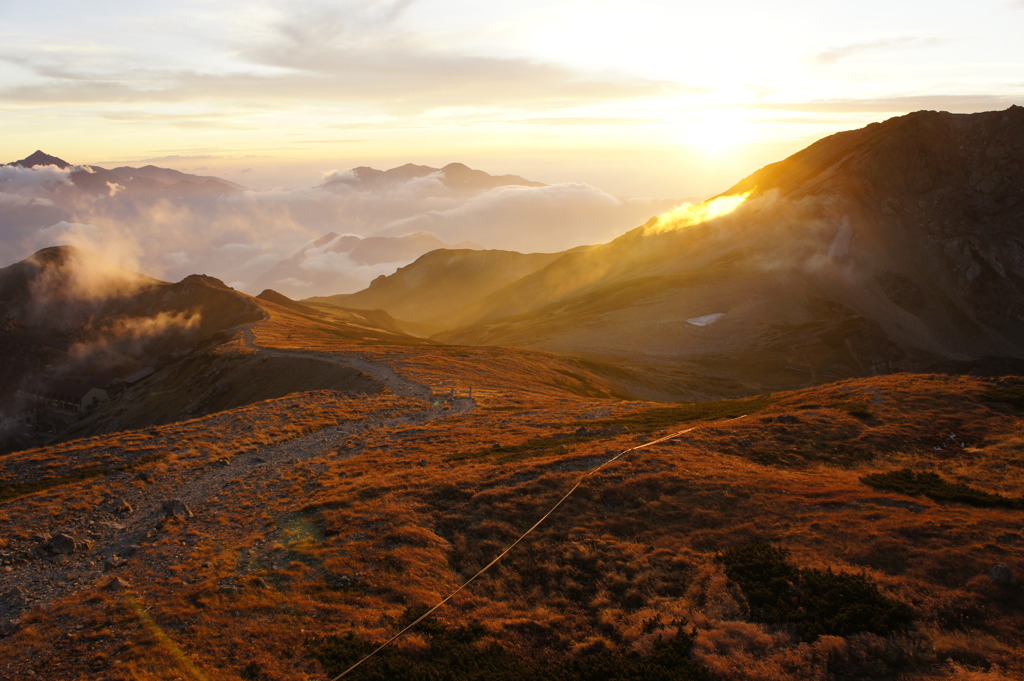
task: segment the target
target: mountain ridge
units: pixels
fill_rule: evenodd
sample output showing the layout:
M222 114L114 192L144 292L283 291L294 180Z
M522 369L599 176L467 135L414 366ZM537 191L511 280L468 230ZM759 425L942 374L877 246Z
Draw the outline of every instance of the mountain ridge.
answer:
M28 168L33 168L39 166L45 166L52 165L64 170L68 168L72 165L58 157L50 155L41 150L37 150L25 158L4 164L10 166L18 166Z
M505 186L544 187L543 183L533 181L511 174L495 176L481 170L471 168L461 162L452 162L440 168L410 163L385 170L380 170L366 166L356 167L327 179L321 186L327 188L346 186L358 188L362 186L389 185L407 182L416 179L436 179L451 190L464 192L479 191Z
M606 244L560 256L444 319L419 320L448 328L434 338L445 342L529 347L612 361L652 363L656 366L718 366L717 372L754 390L796 386L820 380L999 357L1024 358L1024 280L1018 274L1024 267L1024 191L1024 108L981 114L916 113L828 137L784 160L757 171L703 206L727 196L746 195L734 212L680 228L655 219ZM723 367L731 356L749 367L736 371ZM714 324L699 326L686 320L718 315ZM377 296L373 304L386 310L398 304Z

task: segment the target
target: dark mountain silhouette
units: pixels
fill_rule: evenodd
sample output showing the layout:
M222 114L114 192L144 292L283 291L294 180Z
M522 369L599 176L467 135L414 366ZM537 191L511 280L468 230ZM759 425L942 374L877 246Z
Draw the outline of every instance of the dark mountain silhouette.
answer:
M109 170L96 166L89 166L71 173L72 183L78 191L99 195L120 195L121 200L162 198L173 199L201 198L205 196L216 196L236 193L243 190L241 186L217 177L193 175L174 170L149 165L141 168L121 167Z
M10 166L19 166L29 168L33 168L39 166L55 166L62 169L70 167L69 163L57 157L47 154L41 150L37 150L26 158L6 164Z
M26 327L54 333L78 333L84 328L118 318L150 318L162 314L193 314L197 317L194 332L203 337L237 324L259 318L257 307L244 296L212 276L192 275L177 283L164 282L113 265L92 254L68 245L42 249L25 260L0 270L0 313Z
M0 350L6 359L0 370L0 412L9 417L28 409L31 395L46 394L50 386L73 383L86 387L102 376L104 388L113 378L129 376L143 369L187 356L213 337L237 325L263 318L256 303L212 277L194 274L177 283L167 283L103 262L100 258L76 248L63 246L43 249L23 261L0 270ZM5 434L0 431L0 448Z
M254 298L233 289L214 277L195 273L176 283L163 282L113 265L81 249L63 246L43 249L23 261L0 270L0 350L6 361L0 365L0 450L167 422L304 391L329 389L363 393L381 391L380 375L368 376L343 362L320 362L308 354L292 357L286 352L256 357L254 336L243 331L272 314L286 318L297 337L326 329L333 337L354 338L363 343L399 343L416 348L435 344L408 335L386 312L348 310L333 306L326 311L306 306L270 289ZM93 387L105 391L100 401L78 411L65 405L90 394Z
M150 165L137 168L126 166L109 169L92 165L75 166L62 159L38 150L26 158L5 165L32 168L43 166L55 166L61 169L71 169L70 176L73 185L70 190L88 194L111 195L125 191L135 196L159 194L167 198L181 198L204 195L214 195L237 192L243 189L240 185L212 176L199 176Z
M965 115L923 111L829 137L746 178L722 196L748 195L736 212L699 223L684 216L652 221L603 246L570 252L458 309L419 321L450 329L436 338L448 342L539 348L590 357L668 367L668 373L692 374L722 380L739 392L917 368L963 367L977 361L996 366L1024 358L1024 150L1024 108L1013 107L1005 111ZM420 298L458 287L459 271L425 267L437 261L423 259L393 277L418 282ZM356 295L401 318L405 302L401 287L379 282ZM395 297L369 294L392 289Z

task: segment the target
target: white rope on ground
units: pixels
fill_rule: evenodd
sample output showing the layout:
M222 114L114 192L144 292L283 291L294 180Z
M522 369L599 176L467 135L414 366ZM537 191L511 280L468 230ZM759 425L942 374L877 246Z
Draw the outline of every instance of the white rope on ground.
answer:
M673 439L708 424L700 424L624 450L584 474L549 510L517 539L487 564L447 596L393 636L354 664L329 681L338 681L396 641L444 605L502 559L516 546L552 515L588 478L615 462L628 453ZM725 420L727 422L745 418L747 414Z

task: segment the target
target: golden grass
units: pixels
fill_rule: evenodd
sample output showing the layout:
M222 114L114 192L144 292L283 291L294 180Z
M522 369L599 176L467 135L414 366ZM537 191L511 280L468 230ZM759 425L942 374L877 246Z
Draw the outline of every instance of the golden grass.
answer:
M721 679L819 679L841 671L850 678L967 679L1011 678L1024 668L1022 593L989 580L991 566L1003 563L1022 576L1020 515L1009 509L982 509L875 490L859 482L863 474L907 465L1006 496L1023 494L1021 414L983 399L988 383L976 378L903 375L873 378L768 396L743 420L686 421L639 427L666 405L616 401L589 374L543 353L405 346L342 336L327 320L299 340L300 323L274 310L268 323L255 327L259 344L361 354L439 392L474 390L475 410L439 415L428 404L389 393L355 398L328 392L302 393L180 423L9 455L0 459L0 481L53 478L90 466L126 469L35 491L0 505L2 550L16 553L31 546L34 534L85 521L111 497L169 494L228 462L242 461L297 438L330 432L305 459L248 467L199 501L194 519L166 523L114 572L132 583L128 594L109 591L96 566L79 588L28 610L15 632L0 641L0 672L21 679L29 669L48 678L170 679L323 679L322 669L305 651L315 636L349 634L380 641L475 572L543 514L584 472L641 441L697 424L693 433L630 454L587 481L550 521L436 615L445 625L483 624L486 638L540 659L555 659L602 644L618 650L650 650L659 637L696 627L694 657ZM795 566L866 574L884 594L908 604L917 616L911 631L887 638L864 634L801 642L786 628L751 621L743 592L725 576L716 554L753 539L788 547ZM538 438L558 444L524 456L460 458L458 454L520 448ZM597 422L624 425L590 437L564 437ZM422 632L404 643L411 652L426 645ZM71 568L97 557L69 558Z

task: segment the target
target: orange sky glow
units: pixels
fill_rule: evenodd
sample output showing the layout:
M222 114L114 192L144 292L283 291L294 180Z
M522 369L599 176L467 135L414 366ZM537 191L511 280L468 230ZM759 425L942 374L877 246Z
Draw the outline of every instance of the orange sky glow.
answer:
M1024 26L1024 1L984 0L974 3L815 3L791 0L770 4L731 0L699 7L648 0L611 7L575 0L497 5L440 0L348 0L306 3L185 1L162 7L111 0L76 6L45 0L5 7L0 37L0 133L9 161L41 148L75 163L157 165L222 176L254 188L311 186L328 171L366 165L385 168L409 162L440 166L456 160L495 173L514 173L547 183L583 181L620 196L703 198L724 190L743 176L828 134L919 109L977 112L1024 102L1024 55L1019 47L1019 28Z

